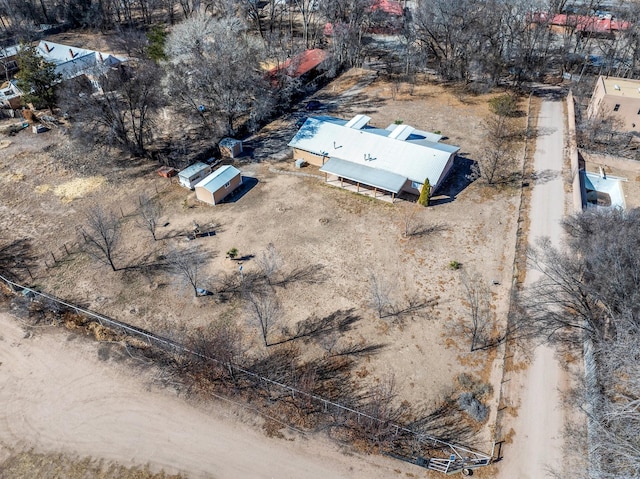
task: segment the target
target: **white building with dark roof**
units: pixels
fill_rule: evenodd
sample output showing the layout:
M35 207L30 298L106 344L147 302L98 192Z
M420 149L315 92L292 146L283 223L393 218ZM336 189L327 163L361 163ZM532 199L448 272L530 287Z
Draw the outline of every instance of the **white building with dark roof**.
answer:
M441 135L418 130L408 125L390 125L385 130L368 126L370 118L364 115L357 115L348 121L330 117L309 117L288 145L293 148L294 157L320 167L320 171L325 173L328 182L360 192L374 193L393 198L402 192L419 194L425 179L429 180L433 193L441 186L452 166L459 147L440 143Z

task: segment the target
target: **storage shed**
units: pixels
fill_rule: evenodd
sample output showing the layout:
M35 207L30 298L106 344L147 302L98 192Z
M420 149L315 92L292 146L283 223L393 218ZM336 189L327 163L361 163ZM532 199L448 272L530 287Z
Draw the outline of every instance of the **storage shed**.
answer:
M220 151L223 156L231 158L235 158L240 155L243 151L242 141L232 138L228 137L222 139L219 144Z
M181 185L185 187L190 189L194 189L195 185L211 173L211 166L201 162L197 162L183 170L179 172L178 176Z
M223 165L205 178L195 186L195 190L197 199L206 203L214 205L220 202L242 184L242 179L240 170L230 165Z

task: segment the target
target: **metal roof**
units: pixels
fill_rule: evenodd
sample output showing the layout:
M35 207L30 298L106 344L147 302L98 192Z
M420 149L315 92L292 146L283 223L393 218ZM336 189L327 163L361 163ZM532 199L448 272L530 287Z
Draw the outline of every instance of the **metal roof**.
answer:
M184 169L179 172L179 177L190 178L196 174L204 169L209 168L209 165L201 162L197 162Z
M119 58L109 54L75 47L42 40L36 47L36 51L45 61L55 64L56 68L55 71L61 75L63 79L69 79L80 75L91 69L114 65L123 62L125 58Z
M407 180L407 178L397 174L383 170L335 158L330 158L320 169L320 171L339 176L349 180L354 181L395 193L399 192Z
M325 119L312 117L307 120L288 145L319 155L343 160L396 174L414 182L423 183L427 177L434 188L439 185L448 162L452 155L458 151L459 147L429 141L422 138L415 140L404 140L389 138L389 130L373 128L353 129Z
M213 193L221 188L232 179L241 173L240 170L230 165L223 165L214 172L209 175L195 185L196 188L203 188Z
M221 140L220 139L219 146L221 146L231 148L238 144L242 144L242 141L240 140L229 137L226 137Z

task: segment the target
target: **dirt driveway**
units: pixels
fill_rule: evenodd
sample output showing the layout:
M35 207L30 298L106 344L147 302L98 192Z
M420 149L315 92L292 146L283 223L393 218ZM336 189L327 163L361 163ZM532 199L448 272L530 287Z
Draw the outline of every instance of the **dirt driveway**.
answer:
M511 374L508 390L509 400L519 405L517 417L512 420L512 426L515 432L513 443L504 446L504 461L500 463L498 477L502 479L540 479L549 475L550 467L561 474L563 434L565 416L561 399L561 392L566 386L567 378L555 355L554 348L543 345L535 350L532 362L526 371ZM535 183L531 199L529 240L530 246L534 246L537 238L548 236L556 247L560 246L562 234L561 221L564 215L565 195L562 173L564 158L564 115L562 102L544 101L538 119L538 128L548 132L537 138L534 162L535 173L545 173L545 181ZM527 269L526 285L530 285L541 275L537 270Z
M321 439L285 431L286 439L267 438L259 429L262 420L246 410L227 404L195 404L166 390L160 390L151 385L154 369L140 370L135 376L121 363L97 354L98 344L60 330L45 328L27 339L17 320L0 312L0 403L3 407L0 423L0 477L4 478L2 464L10 454L33 448L38 452L62 452L75 456L92 456L128 466L149 464L153 470L162 469L169 473L181 472L192 478L306 478L311 479L364 478L371 479L418 475L420 468L380 457L347 456L340 453L335 445Z

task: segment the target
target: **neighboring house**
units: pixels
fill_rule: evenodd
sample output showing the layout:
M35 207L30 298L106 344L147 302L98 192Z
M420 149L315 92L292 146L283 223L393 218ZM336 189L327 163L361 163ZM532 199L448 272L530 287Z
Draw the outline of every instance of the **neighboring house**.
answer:
M583 36L613 36L621 31L628 30L631 26L631 22L616 19L609 14L605 15L592 15L558 14L550 15L547 13L542 12L532 14L532 23L545 24L549 25L552 30L562 34L575 32L577 34Z
M373 0L367 8L368 13L370 14L369 21L367 25L367 31L376 34L398 34L402 29L405 12L401 3L397 0ZM338 24L326 23L323 28L323 34L327 37L332 37L334 33L334 28L350 28L345 24Z
M210 174L195 186L195 190L197 199L204 202L212 205L216 205L240 186L242 185L242 178L240 170L230 165L223 165L214 172Z
M190 189L194 189L195 185L211 173L211 166L207 164L200 162L196 162L178 173L179 181L181 185L185 187Z
M4 84L0 88L0 108L13 109L19 109L21 106L21 99L23 92L19 89L15 80L12 80Z
M99 72L124 62L126 59L106 53L90 50L78 48L46 41L40 41L36 48L37 53L46 61L52 63L56 66L55 72L60 74L63 81L83 75L88 77L95 89L100 89L93 77L94 73Z
M331 117L314 117L307 119L289 144L293 149L294 159L302 159L313 165L319 166L329 183L353 189L358 192L369 193L372 188L375 198L379 192L392 198L403 192L418 195L427 177L434 193L442 185L452 166L459 147L439 143L441 135L420 131L408 125L390 125L385 129L369 127L370 118L364 115L358 115L349 121Z
M0 73L7 81L10 75L14 73L18 70L17 54L19 50L19 45L15 45L0 50Z
M272 83L277 82L279 76L284 75L293 78L300 78L303 80L309 80L317 73L319 68L329 55L326 51L319 49L311 49L303 52L288 59L278 66L273 67L267 72L267 76Z
M614 119L621 131L634 132L640 131L640 81L620 78L599 76L587 111L587 117L590 119L601 117Z

